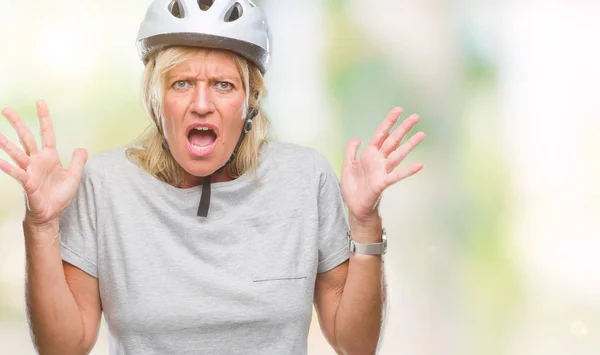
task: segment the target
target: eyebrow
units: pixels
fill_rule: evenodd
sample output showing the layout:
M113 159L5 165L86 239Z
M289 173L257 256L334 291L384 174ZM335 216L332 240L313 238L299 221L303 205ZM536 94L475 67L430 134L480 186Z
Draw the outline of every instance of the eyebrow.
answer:
M241 78L239 76L223 75L212 75L214 76L209 76L210 79L217 80L222 80L236 82L241 82Z
M226 81L237 82L241 83L243 79L239 76L235 76L227 74L216 74L214 75L208 75L208 79L211 80ZM167 77L167 81L171 81L175 79L176 78L192 78L196 76L188 72L183 72L181 73L169 73Z

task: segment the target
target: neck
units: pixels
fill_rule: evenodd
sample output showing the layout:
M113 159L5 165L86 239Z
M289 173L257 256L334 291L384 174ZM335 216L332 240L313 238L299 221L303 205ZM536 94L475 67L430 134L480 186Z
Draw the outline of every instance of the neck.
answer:
M178 188L190 188L202 185L204 181L205 177L194 176L186 172L185 171L185 175L181 184ZM228 173L228 169L224 169L221 173L211 175L211 183L225 182L234 180Z

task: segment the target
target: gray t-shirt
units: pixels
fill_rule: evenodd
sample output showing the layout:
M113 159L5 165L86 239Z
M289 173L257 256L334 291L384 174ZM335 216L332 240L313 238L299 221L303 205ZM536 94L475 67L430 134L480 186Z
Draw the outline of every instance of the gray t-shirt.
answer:
M291 144L273 142L263 146L257 181L250 173L232 181L213 184L208 218L196 216L202 187L179 189L158 180L127 159L124 148L112 150L93 156L85 166L81 184L74 200L61 216L60 233L62 258L98 279L103 310L109 331L110 354L306 354L316 274L330 270L349 258L346 240L348 225L338 180L327 160L314 150Z

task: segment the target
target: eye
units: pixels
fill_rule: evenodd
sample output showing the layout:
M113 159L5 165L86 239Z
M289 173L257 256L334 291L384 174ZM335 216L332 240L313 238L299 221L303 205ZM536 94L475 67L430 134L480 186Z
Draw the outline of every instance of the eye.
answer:
M173 83L172 87L176 89L184 89L188 86L189 82L186 80L180 80Z
M219 90L228 91L233 89L233 84L223 81L219 81L221 82L217 82L216 85Z

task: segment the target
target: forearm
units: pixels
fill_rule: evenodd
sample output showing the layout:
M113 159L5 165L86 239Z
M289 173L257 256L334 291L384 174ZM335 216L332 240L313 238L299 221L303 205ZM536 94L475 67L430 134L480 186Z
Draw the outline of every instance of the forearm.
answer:
M33 342L40 354L82 354L87 352L83 347L83 339L84 335L82 319L76 302L67 284L62 263L58 238L58 222L42 227L33 227L24 221L23 226L25 235L26 251L26 295L27 309Z
M381 331L385 293L383 267L381 256L351 254L346 282L336 316L335 325L336 342L339 349L345 354L374 354L376 350ZM366 224L355 223L351 218L351 228L353 239L359 241L367 243L381 241L381 221L378 217L371 222Z

